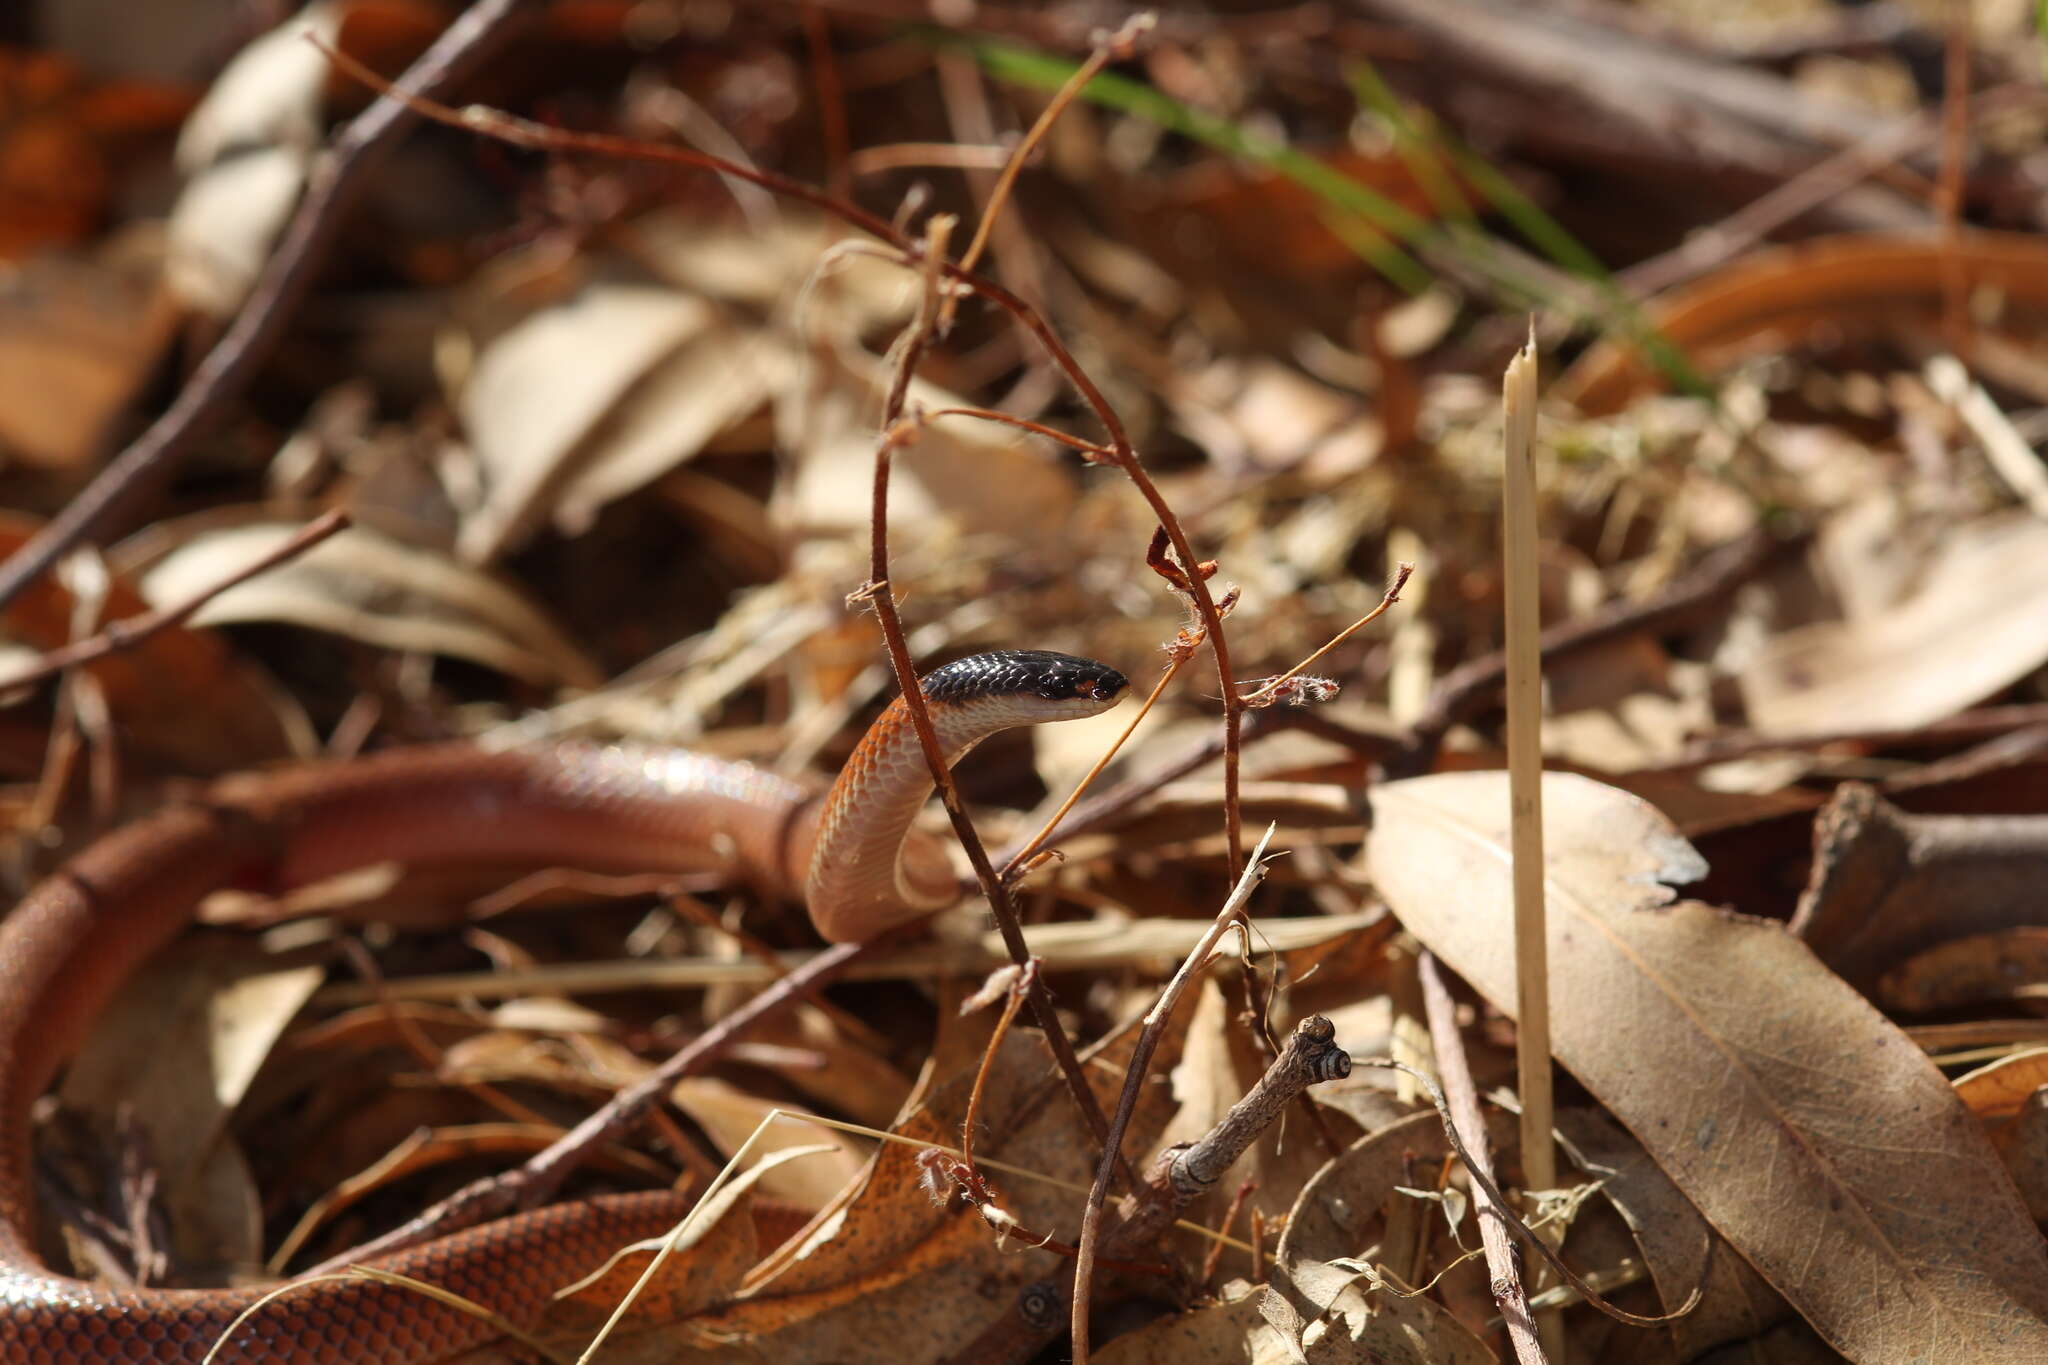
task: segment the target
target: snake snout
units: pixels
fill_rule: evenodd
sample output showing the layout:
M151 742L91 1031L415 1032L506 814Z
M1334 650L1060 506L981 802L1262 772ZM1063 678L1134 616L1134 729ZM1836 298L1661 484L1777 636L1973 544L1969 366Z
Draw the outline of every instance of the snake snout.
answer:
M1062 664L1048 669L1035 688L1037 695L1049 701L1079 700L1101 703L1103 707L1114 704L1128 688L1128 681L1121 673L1098 661L1076 658L1063 658Z

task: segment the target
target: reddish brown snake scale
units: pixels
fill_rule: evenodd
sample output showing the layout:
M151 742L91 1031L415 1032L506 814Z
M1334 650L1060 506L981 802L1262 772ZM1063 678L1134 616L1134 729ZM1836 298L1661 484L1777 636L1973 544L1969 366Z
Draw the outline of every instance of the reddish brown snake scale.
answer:
M937 848L906 833L930 791L930 775L900 699L875 722L824 799L753 767L684 753L577 746L493 754L468 746L439 746L220 781L199 801L174 806L104 837L34 889L0 925L0 1365L110 1365L117 1361L198 1362L263 1289L113 1289L46 1270L35 1249L30 1110L135 966L181 931L207 892L231 881L286 889L372 862L441 863L504 858L609 870L724 870L775 895L802 893L824 936L854 942L953 899L955 884ZM521 1322L626 1242L663 1233L688 1207L687 1197L658 1192L584 1200L492 1222L377 1262L379 1266L444 1286ZM395 1286L351 1281L305 1284L263 1306L214 1359L246 1365L424 1365L490 1339L477 1320ZM1043 652L1007 651L959 661L931 672L921 684L949 762L1000 729L1097 713L1116 702L1126 681L1104 665Z

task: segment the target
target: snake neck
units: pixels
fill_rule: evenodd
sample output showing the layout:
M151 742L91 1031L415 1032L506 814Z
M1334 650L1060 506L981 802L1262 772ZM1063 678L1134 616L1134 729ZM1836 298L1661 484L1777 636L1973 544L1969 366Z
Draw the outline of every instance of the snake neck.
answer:
M913 823L935 787L907 710L900 698L892 702L847 760L830 792L816 808L791 849L797 865L808 869L804 877L805 897L813 922L828 942L861 942L904 922L955 903L960 886L940 842L912 831ZM998 711L969 712L933 706L933 724L949 767L989 735L1017 723Z

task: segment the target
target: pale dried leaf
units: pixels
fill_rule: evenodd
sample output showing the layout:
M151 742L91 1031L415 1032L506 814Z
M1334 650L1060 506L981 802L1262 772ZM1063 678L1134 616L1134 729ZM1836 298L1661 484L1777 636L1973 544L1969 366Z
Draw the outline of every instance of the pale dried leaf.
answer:
M1426 1298L1400 1296L1373 1284L1371 1273L1355 1262L1282 1257L1275 1264L1271 1286L1260 1307L1268 1325L1280 1336L1287 1358L1299 1365L1494 1365L1496 1357L1479 1338L1441 1306Z
M1774 734L1843 729L1908 729L1946 717L1991 696L2048 663L2048 523L2016 513L1950 531L1918 578L1917 590L1884 614L1861 622L1815 624L1775 637L1741 678L1751 722L1761 733Z
M762 1191L769 1196L813 1211L827 1205L856 1178L869 1158L871 1145L846 1133L802 1120L769 1100L748 1093L715 1078L691 1077L679 1081L671 1091L671 1100L701 1128L721 1153L729 1157L749 1140L771 1110L780 1107L785 1112L755 1143L755 1152L773 1152L804 1146L822 1153L763 1178Z
M765 333L750 334L722 326L688 344L657 367L618 404L604 423L577 451L553 505L554 522L568 536L585 531L602 507L667 474L723 433L757 411L794 372L797 363L780 339Z
M891 525L908 538L927 532L935 518L948 517L967 529L1037 542L1060 533L1076 501L1073 481L1044 443L996 424L965 417L944 417L923 428L916 442L895 453L890 509ZM777 504L778 513L801 533L824 535L866 530L870 514L877 421L888 374L876 365L851 366L820 358L809 367L804 387L788 390L776 411L781 442L799 455L795 479ZM963 405L964 400L924 380L913 380L909 395L910 408L930 410Z
M200 626L258 621L290 623L333 632L382 648L446 654L470 660L532 682L592 687L603 673L537 609L499 579L430 550L405 545L371 530L357 526L330 538L303 555L211 599L192 619ZM273 551L300 528L293 524L261 520L202 529L188 536L168 535L177 546L151 563L141 579L145 595L156 606L182 602Z
M317 43L332 47L337 43L344 5L328 0L314 0L285 22L247 44L210 83L206 94L187 119L179 135L175 160L187 174L203 170L235 152L258 147L291 147L305 153L321 141L322 94L331 66Z
M717 323L717 309L703 299L654 285L594 282L502 329L482 347L455 403L484 475L484 501L466 517L457 542L462 558L481 563L499 554L537 521L572 463L582 462L582 443L595 437L629 392L688 341L708 335ZM647 425L664 411L658 403L623 433L629 448L661 437L660 424ZM683 394L683 403L715 400L717 395ZM694 452L685 447L670 464Z
M272 146L249 150L198 171L187 183L171 213L167 229L165 283L173 295L187 307L211 317L225 317L240 307L298 199L309 167L308 152L294 146Z

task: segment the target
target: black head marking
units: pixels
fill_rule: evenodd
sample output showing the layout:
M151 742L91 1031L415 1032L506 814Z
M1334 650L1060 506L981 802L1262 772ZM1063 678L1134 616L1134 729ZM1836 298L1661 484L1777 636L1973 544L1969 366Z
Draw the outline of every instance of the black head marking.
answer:
M959 704L991 697L1028 695L1054 701L1081 698L1109 702L1119 697L1129 683L1121 673L1098 661L1047 651L1007 650L972 656L943 665L920 680L925 696L932 702Z

